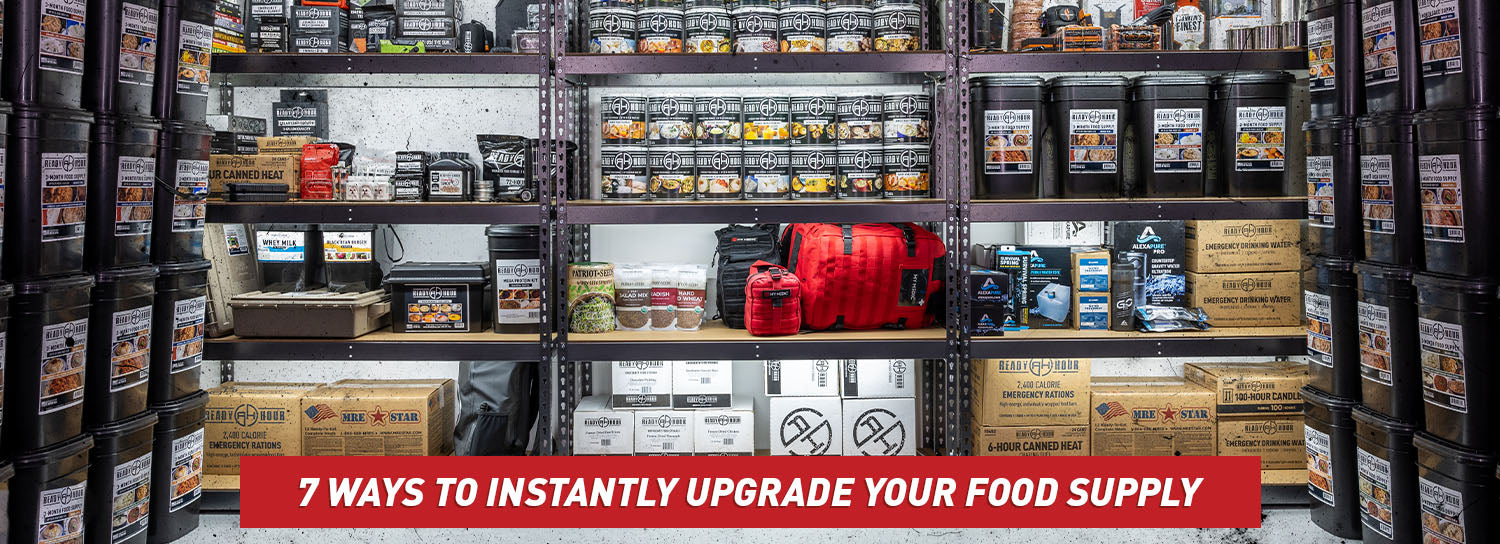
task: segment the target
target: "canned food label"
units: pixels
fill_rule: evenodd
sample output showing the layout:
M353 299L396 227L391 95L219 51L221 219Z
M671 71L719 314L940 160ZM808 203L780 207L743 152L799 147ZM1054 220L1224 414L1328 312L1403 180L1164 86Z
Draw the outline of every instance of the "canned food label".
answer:
M706 152L701 149L697 155L698 168L697 192L701 194L739 194L742 190L742 159L738 149L731 151L716 151Z
M59 411L80 404L83 399L83 383L88 332L88 318L44 326L42 332L42 357L41 366L39 414L46 414Z
M1357 448L1358 485L1360 502L1359 508L1364 526L1384 536L1388 539L1393 538L1393 518L1391 494L1391 469L1390 462L1371 453L1362 448Z
M539 259L496 259L494 263L497 301L496 310L496 324L536 324L540 322L541 295L541 268Z
M744 179L744 192L760 194L785 194L789 192L790 183L789 176L789 153L784 149L762 151L758 153L749 154L745 157L747 173Z
M1235 158L1235 171L1283 171L1285 167L1285 140L1286 106L1270 106L1266 107L1236 107Z
M1179 108L1177 109L1154 109L1153 154L1153 171L1157 173L1203 172L1204 110L1200 108Z
M114 231L116 236L131 236L150 233L152 228L155 169L156 159L151 157L120 156L117 165L117 197L115 227Z
M848 10L834 10L829 12L827 24L827 49L831 52L867 52L873 49L872 40L870 36L873 24L873 15L871 11L857 8Z
M693 137L693 104L690 98L666 97L659 99L653 99L649 104L649 125L648 140L653 143L688 143Z
M1466 239L1461 181L1461 156L1455 155L1433 155L1420 157L1418 167L1422 203L1424 240L1451 243L1462 243Z
M879 97L858 97L850 99L840 99L836 104L837 115L836 136L840 142L849 143L863 142L879 143L883 137L882 116L883 106Z
M837 182L836 151L810 150L808 151L793 151L791 158L791 190L795 196L810 195L826 195L832 193Z
M930 98L923 96L908 95L896 97L887 96L884 102L884 139L888 142L924 142L930 140L931 136L930 118L931 106Z
M172 375L201 367L204 341L204 327L206 312L206 296L200 296L175 302L173 315L172 360L170 371Z
M792 143L803 144L833 144L836 128L834 124L836 107L835 101L831 98L823 97L814 97L810 98L793 98L790 103L790 133Z
M743 136L743 141L752 142L784 143L789 138L788 103L784 98L767 97L758 99L747 99L745 106L745 118Z
M1309 75L1309 91L1314 93L1335 90L1335 62L1334 58L1336 29L1335 16L1307 21L1307 35Z
M201 494L201 486L205 430L201 428L194 432L173 440L171 449L172 463L170 483L170 497L168 508L169 512L176 512L198 500Z
M1333 156L1308 156L1306 160L1307 196L1308 209L1307 213L1308 225L1315 228L1334 228L1335 222L1334 193L1335 194Z
M711 142L740 141L742 131L741 116L743 104L738 98L727 99L723 97L703 97L695 100L695 112L697 125L696 136L698 140Z
M150 356L150 330L152 322L153 308L149 304L142 307L115 312L112 316L110 337L111 345L111 360L110 391L115 392L121 391L145 382L149 376Z
M206 199L209 188L209 160L177 160L176 192L173 210L172 232L201 232L206 222Z
M1335 506L1336 498L1332 483L1334 476L1333 460L1331 454L1331 440L1328 434L1318 430L1309 425L1304 425L1305 444L1308 473L1308 491L1312 497L1330 506Z
M1399 59L1396 50L1397 32L1395 22L1395 2L1385 2L1364 8L1362 12L1364 85L1376 85L1397 81Z
M1117 155L1119 119L1117 109L1070 109L1069 114L1069 173L1097 173L1114 172L1118 170Z
M374 232L351 232L325 231L323 235L324 241L324 259L326 263L351 262L373 262Z
M646 102L643 98L631 97L606 97L601 100L601 108L604 112L602 116L602 140L607 142L614 141L639 141L647 137L647 119Z
M256 245L257 261L264 263L299 263L304 261L305 246L304 248L305 233L299 232L277 231L257 231L256 236Z
M619 151L602 157L601 190L605 197L639 195L647 193L647 154L642 151Z
M1330 296L1310 291L1304 291L1304 300L1307 341L1307 354L1310 362L1329 368L1333 368L1332 341L1334 332L1331 317L1331 300Z
M1392 384L1389 312L1385 306L1359 301L1358 308L1359 341L1361 356L1361 371L1365 380L1388 386Z
M692 154L685 157L680 153L672 150L651 150L650 155L650 174L649 191L663 197L681 197L690 196L695 190L694 172Z
M1395 233L1394 209L1393 160L1392 155L1361 156L1362 213L1365 232L1385 234Z
M1419 477L1419 499L1421 503L1423 542L1438 544L1464 544L1467 540L1465 517L1466 505L1461 492L1430 480L1424 477Z
M124 1L121 5L121 35L118 82L149 87L153 85L157 46L158 10L145 6Z
M918 146L914 148L887 147L884 152L884 191L891 196L911 196L928 191L930 187L930 150Z
M86 492L86 481L71 485L45 490L40 493L37 519L38 531L36 542L40 544L53 544L82 542L84 530L83 514Z
M730 36L732 24L727 11L716 9L694 10L687 10L685 23L687 40L685 47L688 53L730 53Z
M985 110L984 115L984 174L1033 174L1034 119L1032 110Z
M621 54L636 53L636 19L633 13L596 13L591 14L589 21L590 43L590 53Z
M844 195L861 196L870 196L881 192L883 188L882 167L883 157L879 149L873 152L864 150L847 151L839 150L840 183L839 188L839 193Z
M452 331L467 332L469 328L467 308L470 301L469 285L465 284L454 285L444 284L433 284L429 285L415 285L408 287L402 301L406 308L406 330L411 331Z
M180 40L177 76L176 93L198 96L208 96L211 56L214 30L212 26L184 20L180 24Z
M42 229L41 238L43 242L58 241L81 238L84 233L87 185L88 153L42 153L41 179L42 193Z
M223 230L227 254L232 257L247 255L251 252L248 244L249 238L243 224L224 224Z
M915 51L920 49L920 45L922 21L920 8L915 9L887 9L877 10L873 17L874 51Z
M1426 0L1417 3L1417 13L1421 39L1419 48L1423 77L1457 74L1463 72L1459 0Z
M779 23L781 30L781 50L785 52L824 52L826 45L826 18L822 9L816 7L811 9L795 10L785 10L781 13Z
M640 53L683 53L683 42L684 20L681 12L673 10L669 12L658 12L642 13L638 23L639 35L637 46Z
M460 197L464 195L463 181L464 177L463 172L454 170L445 170L441 171L429 171L428 187L429 195L438 196Z
M79 75L83 74L86 11L86 0L41 0L39 59L39 68L43 70Z
M741 12L732 14L735 34L734 39L734 52L743 53L777 52L780 48L777 41L778 29L777 15L773 9L766 12Z
M110 543L122 542L134 537L147 530L149 518L149 494L152 454L150 450L139 457L119 464L114 467L113 505Z
M1425 318L1418 318L1424 399L1427 403L1457 413L1468 413L1466 379L1466 358L1463 349L1463 331L1459 325Z

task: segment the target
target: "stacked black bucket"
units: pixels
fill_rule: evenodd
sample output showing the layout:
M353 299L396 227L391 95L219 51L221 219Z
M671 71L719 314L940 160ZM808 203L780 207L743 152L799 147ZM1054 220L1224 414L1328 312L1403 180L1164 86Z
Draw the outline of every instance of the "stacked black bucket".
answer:
M201 475L204 394L198 391L197 367L201 357L207 262L202 259L202 195L207 193L207 129L202 127L207 97L206 74L180 78L177 61L186 57L176 40L185 33L203 35L177 16L187 10L153 0L6 0L4 53L5 145L5 233L10 234L0 265L0 317L6 357L5 408L0 444L14 465L9 490L9 543L68 540L145 543L172 541L196 527ZM183 151L163 146L188 141L177 135L203 132L203 145ZM206 63L212 27L208 40L189 43L194 61ZM202 2L211 23L212 3ZM187 365L192 372L170 372Z
M1396 0L1315 0L1307 7L1313 119L1308 124L1308 239L1313 265L1304 278L1311 384L1305 391L1312 521L1334 535L1376 542L1499 542L1500 481L1495 470L1500 438L1492 425L1500 411L1494 365L1500 321L1495 279L1500 271L1494 214L1500 195L1491 186L1488 158L1494 151L1488 140L1497 123L1491 40L1482 30L1496 8L1490 1L1411 2Z

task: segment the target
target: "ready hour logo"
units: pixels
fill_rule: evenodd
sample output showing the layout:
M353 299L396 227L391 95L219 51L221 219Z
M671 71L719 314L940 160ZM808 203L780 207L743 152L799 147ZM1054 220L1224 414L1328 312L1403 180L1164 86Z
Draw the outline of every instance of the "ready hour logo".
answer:
M822 455L828 452L835 439L832 425L825 414L816 409L804 407L796 409L787 414L780 423L779 436L782 445L793 455Z
M904 422L891 411L880 408L876 408L865 411L856 418L852 432L854 442L860 454L885 456L898 454L905 445L907 434Z

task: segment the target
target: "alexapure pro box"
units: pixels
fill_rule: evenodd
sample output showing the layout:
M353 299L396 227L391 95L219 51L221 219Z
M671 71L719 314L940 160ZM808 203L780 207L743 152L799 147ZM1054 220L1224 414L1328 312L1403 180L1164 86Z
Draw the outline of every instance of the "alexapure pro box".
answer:
M672 363L665 361L618 361L611 364L611 406L617 409L651 409L671 407Z
M694 455L725 456L755 455L755 421L752 401L747 398L736 398L730 407L690 410L693 417Z
M826 359L817 360L772 360L763 362L764 378L764 393L768 396L828 396L837 397L840 393L840 384L842 360Z
M574 455L630 455L634 453L634 445L636 413L629 411L617 411L610 408L608 398L604 396L590 396L581 400L573 415Z
M1089 421L1090 397L1090 359L1033 359L992 359L974 360L971 364L972 391L971 404L972 418L982 426L1036 426L1087 425Z
M915 398L880 398L876 399L844 399L842 408L843 428L843 454L878 456L915 455L917 434Z
M1090 454L1089 425L988 427L970 423L974 456L1086 456Z
M870 360L843 360L841 396L845 398L913 398L915 394L917 375L916 365L913 360L903 359L874 359Z
M768 427L771 455L841 455L843 451L843 430L842 399L835 396L807 397L774 396L769 399Z
M302 455L383 455L392 456L449 455L453 453L455 388L453 379L437 380L347 380L310 391L301 398Z
M675 361L670 363L672 380L671 389L672 406L679 409L690 408L726 408L730 406L733 388L732 378L733 370L733 361Z
M1132 378L1097 378L1092 381L1091 444L1092 456L1167 456L1190 455L1210 456L1216 453L1215 402L1213 391L1177 378L1136 377Z
M227 382L209 391L209 399L206 412L204 447L205 451L204 472L208 474L239 474L240 456L294 456L302 454L302 428L301 399L306 393L324 385L319 383L283 383Z
M1288 220L1225 220L1211 221L1203 220L1187 221L1185 229L1185 254L1187 270L1200 273L1296 271L1301 267L1301 254L1302 220Z
M1256 327L1295 326L1300 323L1303 315L1301 278L1299 272L1249 272L1214 274L1202 274L1187 272L1188 306L1202 308L1208 316L1211 324L1217 327Z

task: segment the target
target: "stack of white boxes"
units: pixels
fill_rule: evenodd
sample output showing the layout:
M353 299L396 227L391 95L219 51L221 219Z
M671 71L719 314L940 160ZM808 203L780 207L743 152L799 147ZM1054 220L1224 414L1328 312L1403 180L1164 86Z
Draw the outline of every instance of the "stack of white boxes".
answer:
M914 455L918 438L915 399L917 373L913 360L800 360L768 361L764 363L764 390L769 399L769 439L772 455Z
M732 394L732 361L629 361L611 363L612 393L608 399L598 396L584 398L574 415L574 450L577 455L754 455L754 421L752 404L749 399L735 399Z

